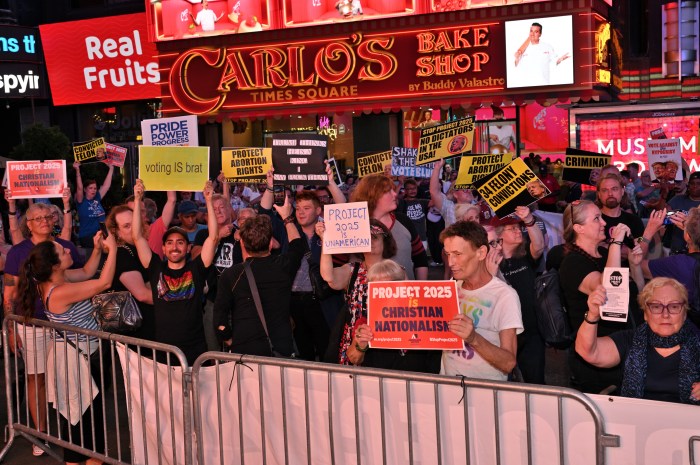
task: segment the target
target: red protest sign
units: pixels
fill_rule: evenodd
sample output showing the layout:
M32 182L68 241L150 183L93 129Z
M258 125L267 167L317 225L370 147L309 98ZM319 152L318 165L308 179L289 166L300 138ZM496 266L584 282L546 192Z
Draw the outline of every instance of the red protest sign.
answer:
M37 161L8 161L6 165L9 191L12 199L61 197L64 189L67 184L66 179L66 169L65 160L52 160L43 162Z
M463 349L463 340L448 330L448 324L459 312L456 281L400 281L396 282L370 282L368 288L368 324L375 335L369 345L373 348L394 349L429 349L442 350Z
M127 153L127 148L115 145L110 143L106 143L106 158L104 161L106 164L111 165L118 167L123 167Z

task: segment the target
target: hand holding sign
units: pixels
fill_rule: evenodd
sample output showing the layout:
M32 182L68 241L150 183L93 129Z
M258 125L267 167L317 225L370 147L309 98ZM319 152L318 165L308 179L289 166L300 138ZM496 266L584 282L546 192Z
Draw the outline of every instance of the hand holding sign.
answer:
M134 197L136 202L140 202L143 200L145 191L145 187L143 182L141 179L137 179L135 184L134 187Z
M473 320L467 316L459 312L448 324L449 330L458 336L468 344L473 344L476 338L477 334L475 330Z

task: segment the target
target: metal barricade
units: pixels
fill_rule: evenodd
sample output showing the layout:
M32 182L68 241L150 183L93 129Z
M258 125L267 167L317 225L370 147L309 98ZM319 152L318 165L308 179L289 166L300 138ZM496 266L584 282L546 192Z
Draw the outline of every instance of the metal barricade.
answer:
M598 408L588 397L572 389L323 364L296 360L209 352L198 358L192 369L195 430L197 434L198 465L264 464L390 464L399 463L534 464L595 463L601 465L606 462L606 447L619 447L619 437L607 434Z
M0 453L0 461L5 457L18 433L58 460L62 460L49 445L53 444L110 464L192 464L192 440L182 440L192 436L190 369L183 353L175 347L120 335L82 329L40 320L30 320L24 324L20 316L6 316L2 327L9 436L7 443ZM25 343L44 344L48 350L45 376L37 377L39 383L19 371L21 350L17 336ZM29 356L25 353L25 362L39 363L39 355ZM8 327L13 327L15 338L9 341ZM67 426L69 417L77 427L72 430ZM100 435L104 436L104 449L99 448ZM53 397L52 409L44 391ZM73 336L78 335L72 342L64 342ZM40 389L42 377L46 390Z

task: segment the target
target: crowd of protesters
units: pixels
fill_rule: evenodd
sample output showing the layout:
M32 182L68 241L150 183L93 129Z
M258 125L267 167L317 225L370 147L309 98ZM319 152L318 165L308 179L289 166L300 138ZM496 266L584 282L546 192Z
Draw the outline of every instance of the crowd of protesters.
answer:
M16 202L6 190L7 214L4 261L4 312L94 329L89 298L104 290L129 291L138 303L144 322L133 336L178 346L190 364L207 349L266 356L296 356L305 360L545 384L545 343L537 327L535 278L546 269L558 269L571 325L578 336L568 355L572 387L594 393L611 386L623 395L696 404L700 396L700 364L698 272L700 253L700 174L684 169L685 179L678 183L651 183L635 162L621 170L611 165L593 172L591 188L562 180L562 164L531 155L524 159L551 193L531 205L520 205L512 215L499 219L473 190L456 185L456 169L440 160L428 180L373 174L358 179L349 171L340 187L327 165L328 185L276 189L272 169L258 185L228 184L222 175L203 186L202 192L168 192L159 215L147 187L138 179L127 201L105 208L101 202L112 184L112 166L101 183L81 178L80 165L76 163L76 193L66 190L59 205ZM427 280L430 267L439 268L440 278L457 280L460 314L448 323L450 330L464 340L464 349L451 351L370 349L374 331L367 323L367 290L370 280ZM357 255L324 253L324 204L366 201L370 218L371 251ZM10 333L11 347L23 347L30 391L41 394L27 400L37 430L45 431L46 378L54 367L47 366L49 344L27 325L18 334ZM600 320L600 306L606 299L601 277L605 266L630 266L630 316L625 324ZM563 243L548 250L548 233L540 212L562 214ZM65 340L79 351L94 352L94 342L86 337ZM107 237L98 230L100 222L106 222ZM68 463L85 459L68 454Z

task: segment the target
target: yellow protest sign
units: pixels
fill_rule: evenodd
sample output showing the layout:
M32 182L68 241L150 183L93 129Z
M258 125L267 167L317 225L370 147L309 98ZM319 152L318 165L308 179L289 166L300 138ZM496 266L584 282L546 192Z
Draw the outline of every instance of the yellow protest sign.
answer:
M417 155L416 165L420 165L461 154L465 152L471 151L473 143L474 125L474 117L471 116L463 119L454 121L436 126L425 128L421 131L418 156Z
M361 155L356 156L358 178L372 174L380 174L384 173L385 167L392 164L392 150L388 151L378 152L360 156Z
M512 156L509 152L504 154L486 154L464 155L461 159L457 178L455 184L455 189L463 189L471 187L474 182L503 167L512 161Z
M139 146L139 175L148 191L201 191L209 177L209 147L165 146Z
M256 183L265 181L267 173L272 166L272 148L222 148L222 170L228 182L237 182Z
M474 185L498 217L502 218L514 212L517 206L527 206L551 193L521 158L517 158L508 165L493 173L476 181Z
M81 163L100 162L105 160L106 156L106 142L104 138L98 138L91 141L83 142L77 142L73 143L74 160Z

